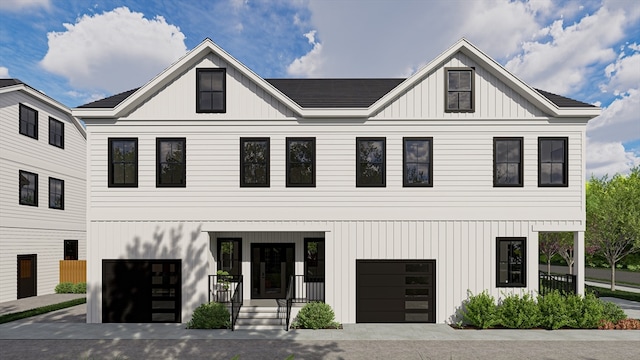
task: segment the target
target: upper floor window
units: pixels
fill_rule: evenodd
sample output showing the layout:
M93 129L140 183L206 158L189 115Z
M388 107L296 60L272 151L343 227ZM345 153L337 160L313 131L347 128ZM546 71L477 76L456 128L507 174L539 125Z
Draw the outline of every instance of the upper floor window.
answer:
M540 187L551 187L555 186L564 187L568 186L568 178L567 174L568 164L568 153L567 144L568 138L538 138L538 159L539 163L538 176L538 182Z
M50 117L49 118L49 144L60 148L64 148L64 123Z
M186 187L186 138L157 138L157 187Z
M108 158L108 187L138 187L138 138L108 138L108 144L109 149Z
M523 138L494 138L494 187L523 186L522 166L523 162Z
M270 187L270 138L240 138L240 187Z
M446 68L446 112L474 112L474 95L473 91L474 87L474 72L473 68Z
M403 185L406 187L428 187L432 186L432 138L403 138Z
M226 69L222 68L217 68L213 69L196 69L197 76L196 85L197 89L196 110L197 113L222 113L226 112Z
M384 187L386 183L385 169L386 165L386 151L385 147L386 143L386 138L362 138L358 137L356 141L357 162L356 167L357 176L356 183L356 187Z
M64 210L64 181L59 179L51 178L50 176L49 181L49 208Z
M34 206L38 206L38 174L20 170L19 173L19 204L24 205Z
M38 112L35 110L20 103L19 108L19 133L38 140Z
M286 183L288 187L315 187L315 138L286 138L287 153L286 166L287 170L286 177Z
M497 245L496 287L526 287L526 255L525 238L520 237L512 238L507 238L497 237Z

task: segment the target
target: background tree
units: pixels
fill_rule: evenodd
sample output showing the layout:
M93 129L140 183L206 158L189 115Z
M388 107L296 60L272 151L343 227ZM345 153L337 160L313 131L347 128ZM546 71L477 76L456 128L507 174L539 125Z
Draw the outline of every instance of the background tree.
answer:
M558 253L565 261L569 269L569 274L572 274L572 267L574 262L573 255L573 233L569 232L551 232L547 233L539 233L539 252L547 257L547 271L550 275L551 258Z
M610 180L606 175L602 178L591 178L587 185L586 194L586 211L587 215L586 238L589 246L596 247L599 254L603 256L609 264L611 269L611 290L615 292L615 276L616 264L627 255L640 250L640 167L634 167L628 176L617 174Z

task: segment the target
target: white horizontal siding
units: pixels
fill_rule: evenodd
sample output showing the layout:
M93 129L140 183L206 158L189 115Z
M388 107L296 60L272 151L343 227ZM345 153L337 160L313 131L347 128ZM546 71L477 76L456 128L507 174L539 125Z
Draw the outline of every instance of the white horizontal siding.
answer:
M453 119L510 118L530 118L544 115L544 113L516 92L468 57L462 53L458 52L429 74L425 78L378 112L375 118L449 118ZM475 67L475 111L470 113L445 113L445 67Z
M83 259L86 233L86 140L65 113L42 102L20 91L0 94L0 251L0 301L14 300L16 295L16 254L37 254L37 289L39 295L52 293L59 280L59 268L58 261L63 259L63 240L79 239L79 250ZM19 170L38 174L38 207L19 205ZM38 140L19 134L19 103L38 111ZM49 209L49 177L64 180L64 210ZM64 123L64 150L49 144L49 116Z
M246 119L259 118L263 119L293 117L293 112L259 87L236 69L232 67L214 54L210 54L178 77L123 119L163 120L174 119L220 120L225 119ZM196 113L196 68L226 68L226 112L219 114Z
M97 126L89 128L90 177L92 218L106 220L130 219L137 220L163 219L168 220L252 220L423 219L532 219L559 218L582 219L582 177L583 124L556 124L551 128L545 119L522 124L484 121L463 127L424 122L374 122L362 124L301 124L295 121L247 126L231 122L222 124L179 126L176 122L170 125L142 126L137 123L127 126ZM252 136L270 137L271 143L271 172L269 188L239 188L239 138ZM135 188L107 188L107 149L108 137L126 137L139 138L139 186ZM569 138L569 188L538 188L538 136L565 136ZM402 183L402 140L404 136L433 136L433 188L403 188ZM524 138L524 186L520 188L493 188L493 140L494 136L519 136ZM297 136L316 136L316 188L286 188L285 183L285 138ZM357 188L355 183L356 139L360 136L386 137L386 188ZM186 137L187 188L156 188L156 137Z

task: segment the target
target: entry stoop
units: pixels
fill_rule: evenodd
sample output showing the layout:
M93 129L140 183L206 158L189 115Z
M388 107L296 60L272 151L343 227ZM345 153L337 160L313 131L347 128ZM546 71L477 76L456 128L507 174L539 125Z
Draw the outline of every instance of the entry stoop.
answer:
M236 323L235 330L284 330L286 319L286 307L270 306L261 306L243 305L239 313Z

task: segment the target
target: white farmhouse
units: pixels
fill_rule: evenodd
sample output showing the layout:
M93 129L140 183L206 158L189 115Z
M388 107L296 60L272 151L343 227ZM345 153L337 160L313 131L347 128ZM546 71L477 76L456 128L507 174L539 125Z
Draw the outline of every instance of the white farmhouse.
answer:
M140 88L73 109L73 114L86 122L88 145L88 322L187 322L196 306L211 300L248 302L257 299L323 300L334 308L338 322L449 322L470 290L475 293L485 290L498 297L502 292L538 290L538 232L574 231L578 292L584 288L583 264L585 217L585 130L588 120L600 114L598 107L531 88L463 38L408 79L263 79L208 39ZM230 284L212 277L220 269L234 276Z
M79 121L71 115L70 109L17 79L0 79L0 302L38 295L52 294L59 281L59 260L76 260L85 258L86 232L86 133Z

